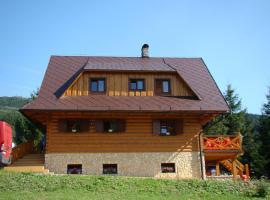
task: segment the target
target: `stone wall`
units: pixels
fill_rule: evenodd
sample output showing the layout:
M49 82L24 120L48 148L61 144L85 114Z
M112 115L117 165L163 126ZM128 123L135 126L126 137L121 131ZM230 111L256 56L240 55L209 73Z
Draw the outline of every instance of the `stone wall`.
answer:
M122 176L150 177L161 178L201 178L200 161L199 152L157 152L153 153L50 153L45 155L45 167L56 174L67 174L67 164L82 164L82 173L85 174L98 175L102 175L103 169L103 164L117 164L118 171L117 175ZM175 163L175 173L161 173L161 163Z

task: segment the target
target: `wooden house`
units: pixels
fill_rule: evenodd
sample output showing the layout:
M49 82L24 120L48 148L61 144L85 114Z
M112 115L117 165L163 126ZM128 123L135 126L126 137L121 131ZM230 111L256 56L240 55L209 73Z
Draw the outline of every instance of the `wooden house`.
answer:
M143 45L141 57L102 57L80 56L52 56L50 61L37 99L23 107L20 111L33 122L41 124L46 128L45 168L57 174L76 173L99 175L106 174L115 174L123 176L134 176L164 178L205 178L207 166L215 165L219 171L219 163L224 162L234 170L235 177L239 169L235 160L242 151L240 139L231 143L237 146L227 145L225 149L217 146L216 136L210 137L202 136L202 126L216 116L220 114L229 112L229 108L202 58L172 58L152 57L148 56L148 45ZM216 144L208 146L209 142ZM230 142L237 137L233 136Z

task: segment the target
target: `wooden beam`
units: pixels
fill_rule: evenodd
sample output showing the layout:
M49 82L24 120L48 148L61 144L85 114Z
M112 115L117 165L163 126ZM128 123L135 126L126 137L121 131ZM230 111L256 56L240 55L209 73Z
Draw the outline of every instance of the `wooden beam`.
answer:
M245 164L245 173L248 179L249 179L250 175L249 174L249 168L248 164Z
M233 176L233 180L236 180L237 178L237 173L236 164L236 160L234 159L232 163L232 170Z
M216 176L220 176L220 165L218 160L216 163Z

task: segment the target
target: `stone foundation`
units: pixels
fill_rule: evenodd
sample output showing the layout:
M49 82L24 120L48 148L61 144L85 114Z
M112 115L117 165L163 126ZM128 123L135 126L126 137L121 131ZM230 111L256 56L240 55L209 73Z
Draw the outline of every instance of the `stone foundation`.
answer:
M176 179L185 178L201 178L200 161L199 152L156 152L152 153L50 153L45 155L45 166L50 172L54 172L56 174L67 174L67 164L82 164L82 173L85 174L98 175L102 175L103 171L103 164L117 164L118 171L117 175L124 176L146 177L165 178L172 178ZM175 173L161 173L161 163L175 163Z

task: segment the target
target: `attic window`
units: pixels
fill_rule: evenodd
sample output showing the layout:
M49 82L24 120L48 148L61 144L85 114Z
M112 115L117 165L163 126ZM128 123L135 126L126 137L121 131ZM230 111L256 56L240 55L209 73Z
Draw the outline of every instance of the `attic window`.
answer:
M155 82L155 94L158 95L169 95L171 94L171 90L170 81L169 79L156 79Z
M129 84L129 90L134 91L144 91L145 89L145 80L143 79L130 79Z
M90 81L90 89L91 93L104 93L106 90L106 85L105 78L91 78Z

